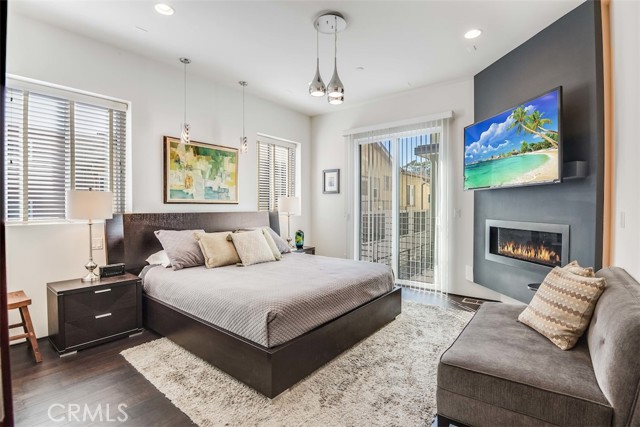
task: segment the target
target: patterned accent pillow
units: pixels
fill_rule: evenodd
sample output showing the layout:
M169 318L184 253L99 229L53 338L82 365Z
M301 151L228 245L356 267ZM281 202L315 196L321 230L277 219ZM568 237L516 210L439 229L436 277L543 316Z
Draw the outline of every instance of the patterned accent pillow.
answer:
M291 249L285 240L277 234L274 230L269 227L263 227L268 230L268 231L275 243L281 254L290 253ZM255 230L262 229L262 227L247 227L249 228L240 229L233 232L238 232L250 230Z
M555 267L546 277L528 306L518 317L519 321L527 325L546 337L562 350L572 349L586 329L588 325L596 304L606 285L604 278L593 278L576 275L560 267Z
M205 259L205 266L208 268L213 268L236 264L240 262L240 259L233 243L227 240L227 236L232 232L201 233L194 233L193 237L197 240Z
M281 260L282 256L282 254L278 248L274 240L269 232L270 228L264 228L261 230L274 256L274 257L277 261Z
M197 230L156 230L155 234L170 260L173 270L204 265L204 257L198 243L193 237L193 233L204 233L204 230L201 229Z
M264 236L261 229L250 231L230 234L234 245L241 260L243 266L249 266L255 264L266 262L275 261L275 257Z
M562 268L574 274L576 274L585 277L595 277L595 275L592 267L581 267L577 261L578 260L573 260Z

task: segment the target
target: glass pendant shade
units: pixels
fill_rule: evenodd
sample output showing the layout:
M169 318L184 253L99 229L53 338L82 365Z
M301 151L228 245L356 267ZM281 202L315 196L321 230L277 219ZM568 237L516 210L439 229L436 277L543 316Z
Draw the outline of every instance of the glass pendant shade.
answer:
M339 97L344 95L344 87L338 75L337 68L337 62L334 66L334 72L330 82L327 87L327 93L329 97Z
M187 144L191 143L190 142L190 128L189 124L185 123L184 122L181 134L181 142Z
M342 104L344 101L344 95L334 96L330 95L329 94L328 99L329 104L336 105Z
M317 60L317 67L315 75L313 80L309 86L309 91L310 95L317 97L324 96L326 93L326 87L320 75L319 66L319 57Z
M248 151L248 142L247 138L243 136L243 137L240 138L241 144L241 150L240 148L241 153L246 154Z

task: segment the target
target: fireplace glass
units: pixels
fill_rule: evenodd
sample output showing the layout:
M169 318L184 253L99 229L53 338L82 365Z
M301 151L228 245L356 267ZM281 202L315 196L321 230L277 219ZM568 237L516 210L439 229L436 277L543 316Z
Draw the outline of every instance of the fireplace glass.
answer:
M562 260L562 233L548 232L497 227L491 226L489 232L489 250L491 254L533 263L550 267L561 266Z

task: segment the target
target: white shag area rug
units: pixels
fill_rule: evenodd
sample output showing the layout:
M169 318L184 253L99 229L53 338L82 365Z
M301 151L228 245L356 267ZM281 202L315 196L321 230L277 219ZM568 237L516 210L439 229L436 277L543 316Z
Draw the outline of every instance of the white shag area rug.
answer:
M396 320L341 355L275 399L270 400L165 338L158 339L126 350L120 354L193 421L201 426L430 426L436 411L436 374L439 357L454 340L473 315L469 312L403 301L402 313Z

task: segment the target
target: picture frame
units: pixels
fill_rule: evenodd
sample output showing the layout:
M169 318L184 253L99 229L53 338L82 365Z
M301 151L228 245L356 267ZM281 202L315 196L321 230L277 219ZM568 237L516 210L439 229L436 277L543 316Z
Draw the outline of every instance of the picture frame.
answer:
M163 199L166 204L174 203L191 204L235 204L239 203L238 190L238 149L193 141L182 143L180 138L164 136L163 141Z
M340 194L340 169L328 169L323 171L323 194Z

